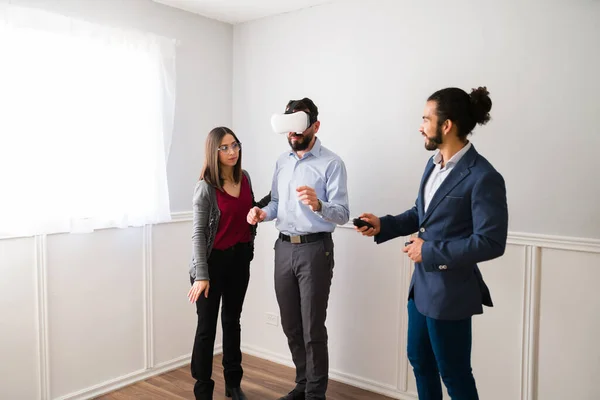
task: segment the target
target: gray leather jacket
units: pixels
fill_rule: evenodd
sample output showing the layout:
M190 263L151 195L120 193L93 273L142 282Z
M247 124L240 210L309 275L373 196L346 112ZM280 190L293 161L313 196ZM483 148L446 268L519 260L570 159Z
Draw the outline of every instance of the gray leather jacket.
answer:
M196 280L209 280L208 265L208 260L210 256L219 224L220 215L216 195L216 188L210 185L203 180L199 180L195 186L193 198L193 233L192 238L193 252L189 270L190 276ZM252 183L249 175L247 171L243 170L244 175L246 176L250 185L252 196L252 201L254 206L264 207L269 203L271 197L270 193L258 202L255 201L254 193L252 189ZM252 252L254 249L254 242L258 225L251 226L252 236Z

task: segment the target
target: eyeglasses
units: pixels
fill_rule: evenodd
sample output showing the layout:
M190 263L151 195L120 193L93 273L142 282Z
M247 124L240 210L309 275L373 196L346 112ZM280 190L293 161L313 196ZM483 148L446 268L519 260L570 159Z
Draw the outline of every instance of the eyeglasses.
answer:
M231 149L235 153L239 152L241 148L241 143L237 142L235 142L230 145L224 145L217 148L217 150L222 152L224 153L228 153Z

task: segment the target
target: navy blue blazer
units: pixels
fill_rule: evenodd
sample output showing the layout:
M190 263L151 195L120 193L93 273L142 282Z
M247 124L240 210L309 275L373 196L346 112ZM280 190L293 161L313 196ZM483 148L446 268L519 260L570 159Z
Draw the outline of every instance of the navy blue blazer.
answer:
M501 174L472 146L452 169L433 197L425 214L424 209L424 186L435 165L432 158L428 161L421 181L419 193L414 207L397 216L387 215L381 218L381 230L374 238L377 244L418 232L418 237L424 240L422 247L422 263L416 263L409 290L409 300L412 296L419 312L434 319L457 320L484 313L482 305L493 307L490 292L476 264L502 256L506 247L508 224L508 215L505 182Z

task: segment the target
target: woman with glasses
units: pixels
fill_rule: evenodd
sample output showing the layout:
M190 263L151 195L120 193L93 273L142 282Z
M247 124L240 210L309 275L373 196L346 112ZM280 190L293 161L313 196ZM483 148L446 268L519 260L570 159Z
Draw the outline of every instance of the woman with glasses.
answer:
M240 387L243 371L241 364L240 335L240 315L249 280L249 266L254 254L255 227L248 224L246 217L250 209L255 205L264 206L270 200L268 195L259 202L255 202L249 175L241 166L242 158L241 144L233 131L225 127L217 127L210 132L206 140L204 167L196 185L193 198L193 254L190 272L192 286L188 294L189 301L196 303L198 321L191 361L191 373L196 382L194 388L195 399L213 399L214 383L212 377L213 353L219 307L222 297L223 365L227 396L235 400L247 399Z

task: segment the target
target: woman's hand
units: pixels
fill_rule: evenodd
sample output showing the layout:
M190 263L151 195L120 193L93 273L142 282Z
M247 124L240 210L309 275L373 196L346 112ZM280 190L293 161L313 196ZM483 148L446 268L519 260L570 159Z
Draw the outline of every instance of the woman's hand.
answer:
M267 214L267 213L258 207L257 208L256 206L251 209L247 215L247 222L251 225L255 225L260 222L261 222L266 218Z
M210 287L209 280L199 280L195 281L188 293L188 298L191 304L192 303L196 302L200 296L204 292L207 299L208 298L209 288Z

